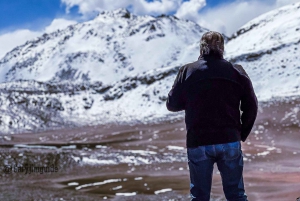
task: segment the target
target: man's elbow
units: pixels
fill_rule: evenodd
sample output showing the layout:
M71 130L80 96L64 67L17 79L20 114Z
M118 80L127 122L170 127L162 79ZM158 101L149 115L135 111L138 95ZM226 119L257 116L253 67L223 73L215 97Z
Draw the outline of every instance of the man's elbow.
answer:
M251 118L255 118L254 119L257 117L258 109L258 102L256 97L255 98L252 102L248 102L246 105L248 105L244 107L242 111L244 111L242 112L248 115L245 115Z
M254 114L251 114L255 117L253 118L256 119L258 112L258 102L256 96L255 99L256 97L254 105L252 108L252 113Z
M183 110L185 110L181 108L177 108L170 106L168 106L167 109L172 112L177 112Z
M172 112L177 112L183 110L184 110L184 108L176 106L172 104L170 104L170 103L167 99L166 105L167 109Z

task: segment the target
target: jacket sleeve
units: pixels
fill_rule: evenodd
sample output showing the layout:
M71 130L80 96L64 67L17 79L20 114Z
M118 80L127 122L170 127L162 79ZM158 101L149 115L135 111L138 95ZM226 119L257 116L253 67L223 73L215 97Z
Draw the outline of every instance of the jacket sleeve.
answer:
M243 94L241 100L241 109L242 113L241 118L242 125L241 134L241 140L244 142L247 138L250 133L255 121L257 116L258 107L258 103L250 78L247 76L243 76L244 80L244 89Z
M186 90L184 89L186 73L187 73L187 66L184 66L180 68L178 73L176 77L173 85L172 88L168 94L168 97L166 102L166 106L169 111L175 112L180 111L185 109L186 97Z

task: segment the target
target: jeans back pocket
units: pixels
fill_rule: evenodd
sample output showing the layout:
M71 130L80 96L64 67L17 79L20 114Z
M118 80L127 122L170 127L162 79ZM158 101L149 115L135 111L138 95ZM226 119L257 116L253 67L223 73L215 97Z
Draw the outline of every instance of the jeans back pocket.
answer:
M187 148L187 152L188 160L189 160L195 163L199 161L206 160L207 158L205 148L205 146L199 146L195 148Z
M237 158L241 155L241 145L239 141L235 142L234 142L223 144L223 159L226 160L233 160Z

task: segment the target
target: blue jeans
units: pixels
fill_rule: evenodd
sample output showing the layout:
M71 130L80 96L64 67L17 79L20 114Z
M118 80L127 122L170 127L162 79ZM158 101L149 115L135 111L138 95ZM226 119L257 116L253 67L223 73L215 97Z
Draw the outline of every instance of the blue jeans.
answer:
M222 144L200 146L195 148L187 148L188 162L190 174L190 191L192 199L191 201L210 201L210 195L212 182L213 168L214 163L216 162L221 175L222 181L223 189L225 196L228 201L247 201L247 196L245 192L244 187L242 172L243 172L243 159L240 141L235 142Z

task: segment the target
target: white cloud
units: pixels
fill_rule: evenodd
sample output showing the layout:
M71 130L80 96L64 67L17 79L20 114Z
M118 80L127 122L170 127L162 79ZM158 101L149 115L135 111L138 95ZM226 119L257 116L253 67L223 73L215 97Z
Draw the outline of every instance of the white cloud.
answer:
M199 15L198 11L206 5L206 1L204 0L189 0L191 1L182 2L184 3L180 6L175 15L180 18L183 18L195 21L197 21L200 16Z
M152 2L148 2L144 0L137 0L128 2L135 2L130 4L130 5L132 8L133 13L140 14L153 14L151 15L165 14L175 12L177 11L181 4L181 0L164 0L160 1L156 0Z
M34 39L34 38L39 36L46 32L48 33L51 32L55 31L55 30L64 28L71 24L78 23L75 21L63 19L58 18L53 20L50 25L49 25L42 30L38 31L34 31L26 29L23 29L17 30L0 35L0 59L8 52L10 51L17 46L24 44L27 41Z
M236 1L228 4L224 4L211 9L209 9L204 12L199 14L199 18L196 22L205 27L211 30L218 31L224 33L229 36L232 34L249 21L260 15L272 10L292 3L299 2L299 0L278 0L273 2L273 3L254 0L248 1L244 1L236 0Z
M44 32L53 32L59 29L62 29L70 25L77 23L76 21L63 19L64 18L57 18L59 19L54 19L49 26L47 26L44 30Z
M151 2L144 0L121 0L117 1L113 0L61 0L61 2L65 4L67 8L67 13L73 6L78 6L79 12L85 16L89 17L96 12L100 12L106 10L114 10L120 8L128 8L135 14L142 15L146 14L155 15L172 13L176 13L179 9L181 13L187 13L187 9L195 10L194 6L198 7L202 7L203 1L205 5L205 0L192 0L189 2L183 2L183 0L155 0Z
M24 30L18 30L0 35L0 45L1 43L0 50L0 58L2 58L7 52L11 50L15 47L21 44L26 42L27 40L31 40L41 34L38 32L31 31L27 29L22 29Z

